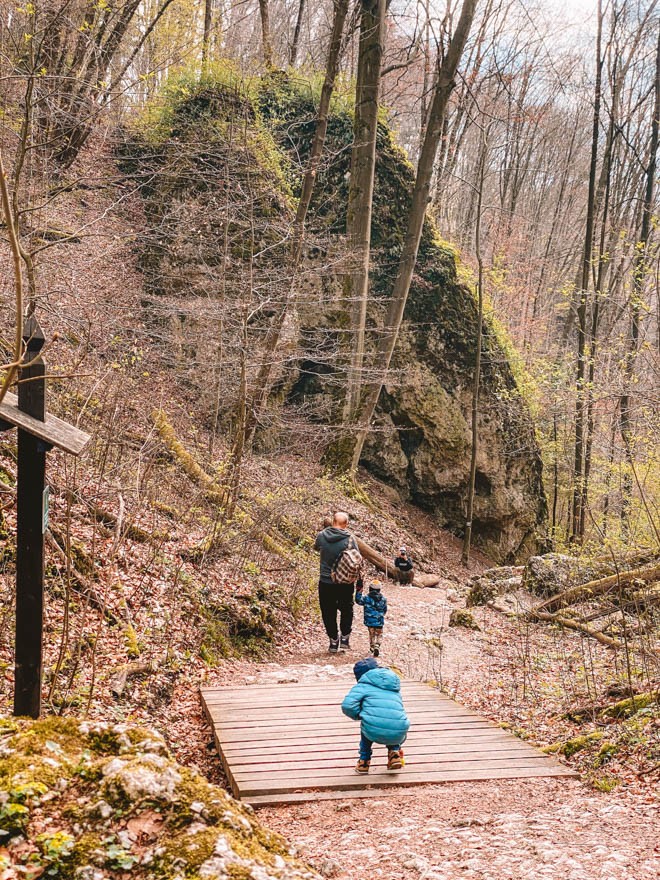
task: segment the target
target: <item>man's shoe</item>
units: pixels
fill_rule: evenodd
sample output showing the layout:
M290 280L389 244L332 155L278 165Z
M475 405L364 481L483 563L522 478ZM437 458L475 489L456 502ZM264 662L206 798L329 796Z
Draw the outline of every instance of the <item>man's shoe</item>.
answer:
M339 639L330 639L329 648L329 653L333 654L337 654L339 650Z
M397 750L388 750L388 757L387 770L398 770L403 768L405 762L404 759L403 749Z
M364 760L360 759L357 763L355 770L356 773L362 775L369 773L370 764L370 760Z
M350 649L350 645L349 640L350 640L350 636L346 636L342 635L340 639L340 649L343 650L348 650Z
M379 653L380 651L379 646L374 646L372 650L372 654L374 658L375 658L379 657Z

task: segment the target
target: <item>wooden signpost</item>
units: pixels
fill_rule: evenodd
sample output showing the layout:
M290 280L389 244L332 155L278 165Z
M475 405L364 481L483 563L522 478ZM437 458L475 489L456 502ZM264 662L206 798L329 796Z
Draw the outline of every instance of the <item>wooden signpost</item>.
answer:
M8 392L0 404L0 430L18 429L16 582L15 686L14 699L14 714L38 718L41 710L44 568L44 536L48 526L48 489L45 478L46 454L53 446L73 455L79 455L89 440L88 434L46 412L45 363L40 353L44 343L44 337L36 319L27 318L23 338L25 346L24 365L19 371L17 396Z

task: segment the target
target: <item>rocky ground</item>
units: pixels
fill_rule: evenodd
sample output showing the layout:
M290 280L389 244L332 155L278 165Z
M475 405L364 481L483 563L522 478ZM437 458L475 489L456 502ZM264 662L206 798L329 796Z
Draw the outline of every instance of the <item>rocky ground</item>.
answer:
M422 787L413 793L307 804L259 809L259 817L274 830L285 833L304 858L326 876L349 880L366 877L394 878L512 880L546 877L560 880L655 880L660 871L660 817L657 780L657 721L646 726L648 761L627 754L624 762L585 768L584 780L556 779L507 780ZM452 695L542 747L576 731L555 713L573 693L575 699L617 677L616 663L610 652L574 636L539 626L532 631L487 608L474 610L480 630L447 627L451 610L460 604L460 588L446 581L443 588L425 590L388 584L386 588L391 610L386 627L382 660L413 678L438 681ZM351 683L351 664L368 650L366 631L357 617L352 652L334 659L325 654L325 640L317 625L303 628L274 662L263 665L236 662L208 675L209 682L257 683L340 677ZM445 574L459 579L458 547L448 538L444 546L447 562ZM585 686L586 668L592 676Z

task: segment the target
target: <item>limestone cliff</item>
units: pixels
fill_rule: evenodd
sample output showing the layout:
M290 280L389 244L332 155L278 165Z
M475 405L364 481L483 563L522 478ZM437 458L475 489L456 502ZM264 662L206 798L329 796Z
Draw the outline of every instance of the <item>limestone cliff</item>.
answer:
M314 130L314 103L309 87L279 75L258 84L249 95L218 84L180 95L165 126L159 121L158 150L131 150L149 179L143 190L152 234L145 237L141 256L150 303L175 300L178 326L204 314L220 299L238 303L247 279L245 237L256 235L263 255L249 281L266 289L287 284L286 248L276 242L284 236ZM459 278L457 255L427 220L392 372L378 406L377 424L364 450L363 465L421 507L434 512L441 524L459 533L463 525L470 452L470 415L477 314L473 293ZM303 408L310 418L333 423L340 417L344 370L341 353L347 337L341 274L347 258L342 252L352 133L351 108L335 107L329 122L326 157L318 178L310 214L306 278L286 340L289 350L286 373L279 376L278 399ZM540 457L528 408L518 391L506 353L491 322L485 322L479 450L473 534L476 542L500 562L524 556L537 550L546 516ZM385 123L379 126L373 231L373 264L367 345L376 339L397 265L414 172ZM220 290L212 266L218 264L223 249L231 265L230 284ZM207 340L197 343L191 355L182 342L180 357L199 360L213 355ZM225 321L226 345L230 351L237 334ZM268 320L268 296L255 321ZM224 390L233 390L229 376ZM176 180L179 166L186 173Z
M464 523L471 440L471 397L476 348L477 307L472 291L458 279L458 259L453 249L441 240L432 222L427 220L390 379L380 398L376 427L365 447L362 463L376 476L397 488L402 496L435 513L441 524L459 533ZM473 531L476 541L500 562L526 556L540 545L547 511L542 481L542 463L528 407L518 391L508 358L490 320L484 329L479 449ZM415 174L387 125L380 124L377 143L377 162L372 229L373 264L369 318L372 342L376 337L397 264ZM302 305L303 338L308 346L292 398L325 397L336 384L332 382L333 369L314 353L328 349L328 337L334 328L339 339L337 313L341 308L341 279L330 279L324 274L318 300L306 311ZM349 111L336 111L330 118L326 153L332 157L319 175L313 205L312 229L321 237L329 227L339 237L344 232L352 131ZM283 150L304 163L314 127L313 104L298 87L281 81L262 90L260 106Z

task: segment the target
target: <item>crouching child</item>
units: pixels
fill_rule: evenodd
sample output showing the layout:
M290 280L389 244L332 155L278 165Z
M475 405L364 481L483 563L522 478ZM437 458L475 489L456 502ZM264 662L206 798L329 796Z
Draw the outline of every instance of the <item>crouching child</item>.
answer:
M380 667L374 658L367 658L356 663L353 670L357 681L356 685L351 689L342 702L342 712L350 718L361 722L361 736L358 761L355 769L358 774L365 774L369 772L372 755L372 748L374 743L386 745L388 752L387 770L400 770L404 765L404 758L402 746L406 739L410 724L404 708L400 690L400 679L392 670Z
M364 624L368 628L371 652L374 657L379 656L385 618L387 611L387 601L381 591L382 586L380 581L371 581L368 593L364 595L361 585L357 587L355 598L356 602L363 607L363 616Z

